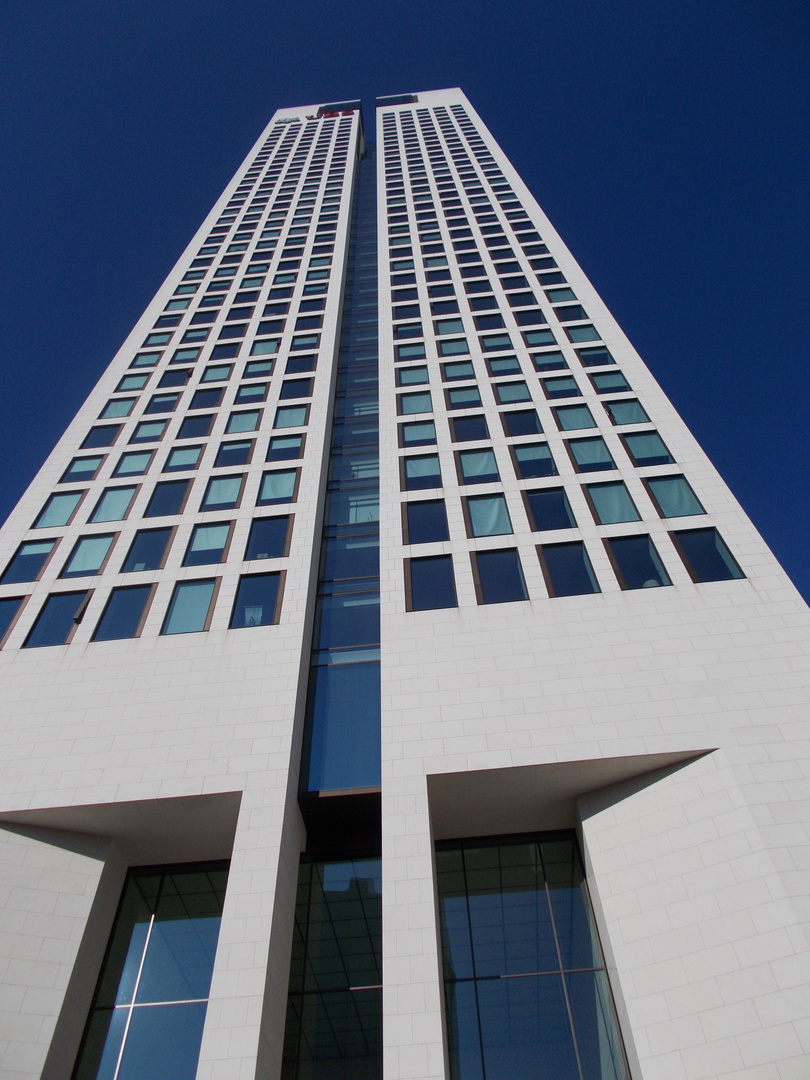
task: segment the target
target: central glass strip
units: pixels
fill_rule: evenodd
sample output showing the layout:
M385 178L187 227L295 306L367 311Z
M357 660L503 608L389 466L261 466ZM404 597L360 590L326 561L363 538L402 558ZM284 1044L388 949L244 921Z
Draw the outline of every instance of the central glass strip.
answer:
M327 495L306 718L306 734L301 790L307 793L375 787L380 785L379 475L376 165L373 149L357 165L342 320Z

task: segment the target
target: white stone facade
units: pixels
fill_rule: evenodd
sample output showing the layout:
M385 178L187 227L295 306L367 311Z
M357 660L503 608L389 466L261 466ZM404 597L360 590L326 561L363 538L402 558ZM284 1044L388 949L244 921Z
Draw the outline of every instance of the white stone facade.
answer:
M385 1080L446 1080L447 1072L433 852L436 839L570 828L578 831L633 1076L640 1080L802 1080L810 1074L810 859L810 612L460 90L419 93L417 102L378 108L383 915ZM333 381L330 375L340 317L340 290L332 289L324 314L314 389L296 502L269 511L295 514L289 553L272 566L286 572L280 622L248 631L227 629L239 574L267 568L231 557L215 568L180 566L192 525L211 519L234 521L232 553L247 539L281 380L274 372L240 506L212 514L196 510L230 409L235 378L220 409L165 567L135 575L118 572L169 445L164 438L125 521L88 526L87 519L141 413L137 408L91 482L74 519L45 533L60 542L38 583L0 585L0 595L29 597L0 650L0 897L0 1075L9 1080L69 1080L127 865L230 858L231 869L199 1065L198 1080L276 1080L280 1068L298 855L307 842L296 795ZM462 106L639 399L675 459L675 466L634 467L560 324L548 318L617 466L608 477L577 474L519 330L508 322L517 355L578 527L543 535L532 530L520 492L546 485L517 479L472 314L462 316L501 481L475 490L504 492L515 533L476 540L467 536L455 463L436 341L425 339L450 540L411 548L403 545L401 503L424 495L401 491L393 320L385 230L384 117ZM60 478L280 119L300 139L314 107L279 110L0 533L0 564L5 567L22 541L44 536L31 525ZM694 583L668 535L673 529L716 526L746 578ZM549 597L536 546L566 540L585 541L601 591L590 595ZM470 551L516 547L530 599L501 605L477 603ZM406 611L403 561L432 554L452 554L458 607ZM667 588L622 590L602 539L649 534L673 583ZM94 643L90 637L112 587L156 582L157 591L139 638ZM160 636L174 582L213 575L222 580L209 628L202 633ZM92 588L84 618L69 643L42 649L21 647L49 593ZM113 531L119 534L108 570L91 580L60 581L57 575L78 536ZM707 515L676 520L660 518L641 479L673 472L686 476ZM636 522L596 525L582 487L592 479L623 479L641 515ZM332 264L333 277L345 262L355 152L362 135L355 110ZM423 273L418 277L424 324L431 323ZM513 244L525 276L537 281L530 259ZM438 223L447 253L454 245L447 225ZM464 280L449 258L458 296ZM279 356L294 334L289 318Z

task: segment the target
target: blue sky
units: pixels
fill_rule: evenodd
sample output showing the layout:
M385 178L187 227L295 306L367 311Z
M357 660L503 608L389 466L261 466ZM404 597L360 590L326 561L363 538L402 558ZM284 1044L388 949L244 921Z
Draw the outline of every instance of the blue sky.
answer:
M807 411L810 394L810 216L808 212L810 102L810 8L803 2L656 0L479 3L456 0L284 4L209 0L73 0L69 3L6 1L0 56L0 126L4 163L0 172L0 327L0 520L8 514L275 108L361 96L368 112L376 95L461 85L701 443L805 596L810 596L810 446Z

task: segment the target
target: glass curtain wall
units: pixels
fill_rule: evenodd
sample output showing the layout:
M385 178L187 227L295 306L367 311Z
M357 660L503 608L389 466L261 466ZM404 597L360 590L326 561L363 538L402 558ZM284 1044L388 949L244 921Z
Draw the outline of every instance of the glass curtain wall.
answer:
M381 882L381 864L379 858L360 858L338 861L300 861L283 1062L281 1080L380 1080L382 1073Z
M629 1073L575 838L571 833L441 843L436 854L440 910L446 1011L452 1080L629 1080Z
M133 869L128 875L72 1080L195 1080L228 873L227 862Z
M307 703L306 739L302 786L304 793L375 787L380 784L379 478L376 181L375 151L369 150L359 163L355 186L339 352L333 432L310 679Z

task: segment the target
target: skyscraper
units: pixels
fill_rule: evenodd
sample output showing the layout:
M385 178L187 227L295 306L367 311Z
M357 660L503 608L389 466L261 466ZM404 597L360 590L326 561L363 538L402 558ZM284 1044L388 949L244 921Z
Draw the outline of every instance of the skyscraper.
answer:
M0 661L2 692L0 1073L10 1080L248 1080L541 1080L803 1078L810 1063L808 964L808 610L463 94L446 90L378 99L376 150L367 149L357 100L278 110L0 533Z

